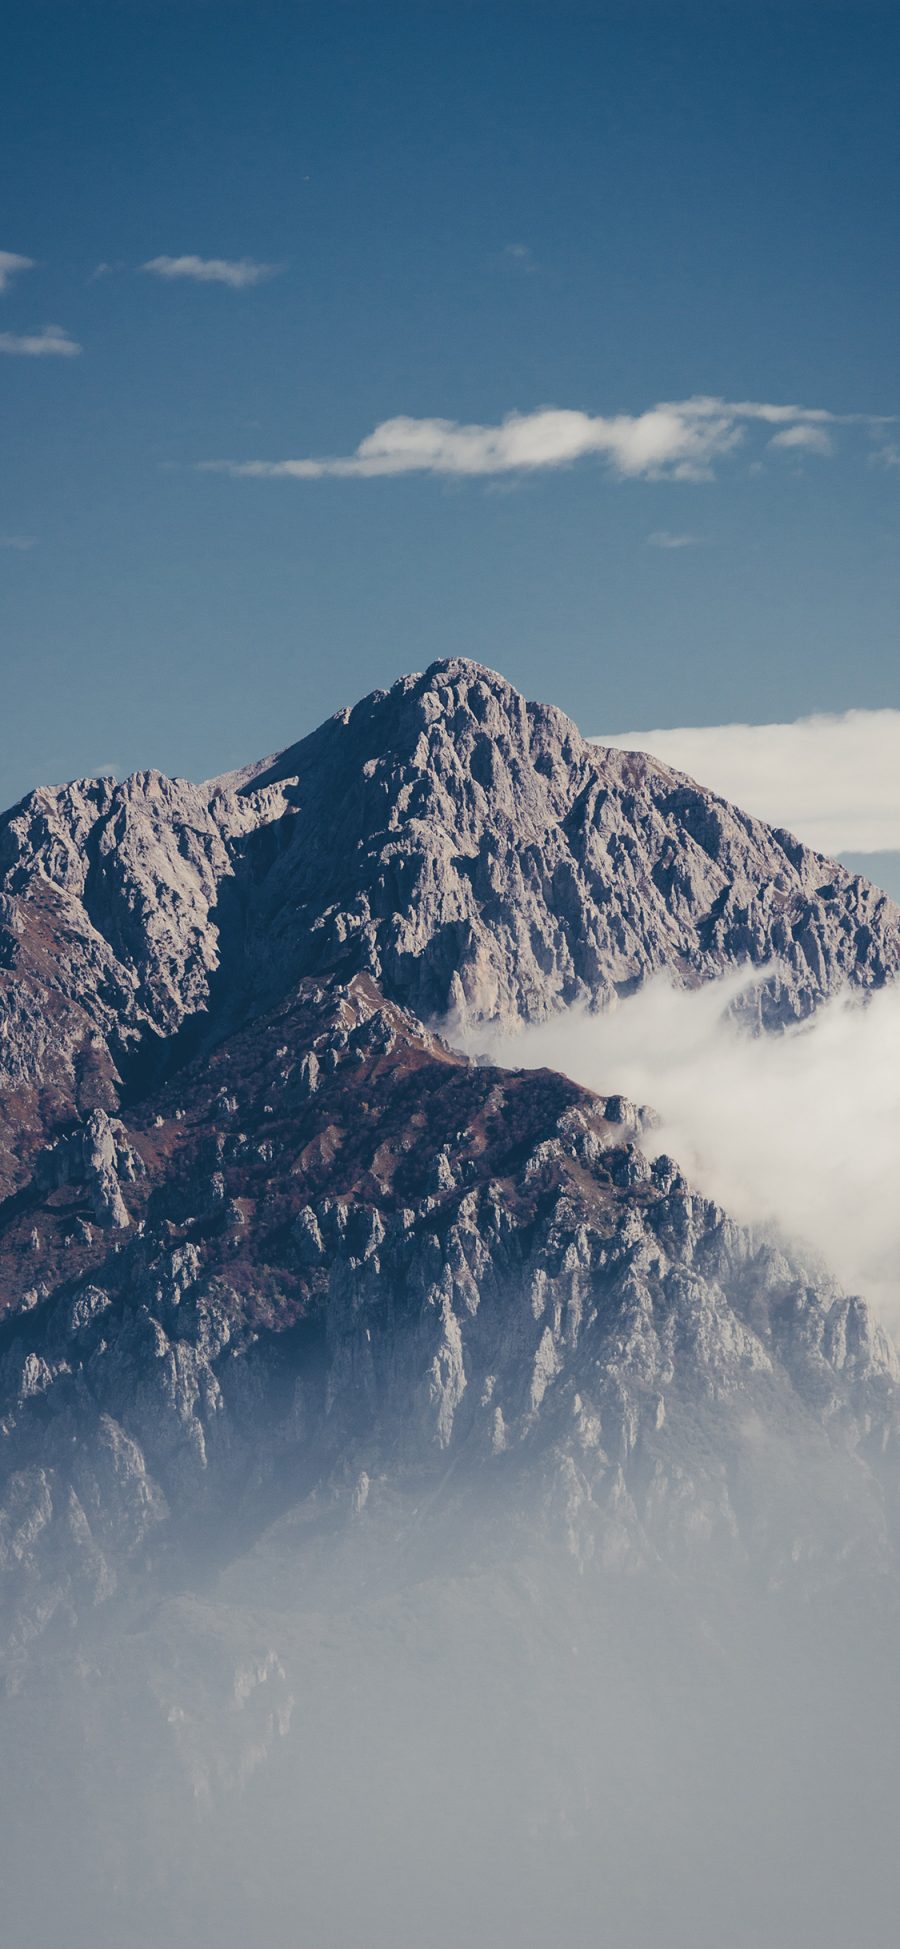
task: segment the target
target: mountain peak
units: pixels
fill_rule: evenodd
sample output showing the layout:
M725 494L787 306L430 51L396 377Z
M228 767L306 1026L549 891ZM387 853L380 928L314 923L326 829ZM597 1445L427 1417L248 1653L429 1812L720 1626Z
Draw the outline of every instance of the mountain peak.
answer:
M398 765L413 761L423 732L437 731L463 748L476 735L504 740L528 750L533 724L551 726L557 738L571 750L586 745L576 726L555 707L531 703L501 674L469 658L439 659L423 671L401 676L389 689L374 689L351 707L343 707L311 733L241 776L244 792L301 775L326 754L341 753L340 762L365 764L384 759Z
M431 1022L450 1016L516 1026L572 1004L610 1005L659 971L689 986L737 967L778 964L758 1006L770 1024L801 1017L840 987L875 988L900 969L900 912L877 890L646 756L589 745L562 711L527 700L499 674L467 658L439 661L337 714L276 758L200 787L155 773L37 792L0 822L0 1077L31 1094L19 1111L18 1142L32 1112L41 1131L56 1112L113 1107L138 1055L150 1049L179 1061L185 1034L211 1039L285 995L303 976L369 974L389 997Z
M864 883L647 756L590 745L569 718L552 706L529 702L499 674L469 659L453 657L374 693L286 751L244 789L279 784L296 814L289 841L253 894L253 930L282 969L290 963L300 927L317 967L363 967L418 1013L499 1019L511 1026L574 1002L610 1002L662 968L678 981L694 980L744 964L780 963L780 979L763 1005L773 1019L802 1015L841 984L878 985L900 956L900 914Z
M85 1811L85 1847L64 1849L66 1890L82 1851L92 1878L120 1880L130 1912L123 1928L86 1926L91 1941L160 1940L152 1878L120 1868L121 1750L128 1750L140 1844L149 1830L166 1889L182 1856L189 1893L167 1935L221 1939L197 1884L196 1836L229 1780L242 1835L257 1767L289 1824L266 1872L256 1850L246 1884L255 1916L302 1832L331 1870L324 1940L344 1940L333 1906L351 1834L358 1885L378 1886L380 1859L360 1880L358 1839L386 1803L408 1878L411 1829L396 1800L405 1767L391 1756L373 1790L325 1799L310 1727L319 1717L326 1763L343 1743L356 1779L371 1697L394 1735L436 1683L448 1710L446 1737L426 1717L412 1794L450 1779L448 1822L420 1912L448 1882L446 1835L472 1791L446 1772L460 1725L479 1766L509 1744L505 1710L486 1739L499 1677L548 1729L535 1773L550 1786L534 1817L493 1776L471 1832L477 1857L500 1804L545 1866L547 1835L563 1836L549 1919L513 1931L516 1940L594 1941L606 1883L573 1933L558 1911L582 1817L599 1824L620 1705L668 1670L681 1700L687 1643L705 1700L717 1671L732 1685L731 1610L777 1727L762 1789L768 1823L781 1763L785 1701L796 1697L802 1751L812 1724L844 1727L865 1670L885 1750L876 1767L880 1808L897 1738L890 1714L897 1597L897 1358L869 1314L803 1256L741 1229L661 1154L644 1111L553 1073L470 1061L429 1026L449 1013L517 1025L573 1004L610 1007L659 970L684 986L776 960L759 1009L776 1026L846 983L868 990L900 972L900 914L873 889L645 756L590 747L569 720L468 659L450 659L363 700L272 761L200 787L150 774L38 792L0 823L0 1682L15 1715L6 1748L24 1754L1 1814L24 1861L68 1822L73 1778ZM768 1600L797 1607L798 1668L773 1680L765 1634ZM846 1607L850 1650L810 1701L809 1644ZM689 1779L664 1717L646 1777L672 1765L664 1831ZM281 1768L296 1700L305 1802ZM740 1772L758 1737L757 1710L746 1739L726 1715L724 1747ZM641 1732L610 1789L615 1805L646 1806L629 1766ZM266 1940L294 1943L307 1889L286 1905ZM383 1682L384 1656L403 1667L398 1712ZM722 1800L722 1764L703 1737L703 1769ZM488 1590L497 1635L476 1631L479 1589ZM742 1778L732 1794L750 1861ZM406 1688L412 1657L427 1675L424 1694ZM678 1589L690 1635L671 1638ZM601 1669L609 1701L584 1713ZM635 1646L635 1683L614 1651ZM160 1806L168 1823L161 1846L149 1817ZM471 1704L469 1669L491 1696ZM560 1665L542 1692L548 1646ZM634 1861L654 1854L643 1825Z

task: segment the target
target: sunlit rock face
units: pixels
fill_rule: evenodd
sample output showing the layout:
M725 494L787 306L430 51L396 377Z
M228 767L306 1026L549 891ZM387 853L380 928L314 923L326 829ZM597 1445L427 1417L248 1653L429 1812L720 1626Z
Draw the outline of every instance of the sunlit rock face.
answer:
M898 1359L866 1308L783 1244L741 1229L656 1150L652 1112L548 1072L492 1068L453 1047L455 1021L521 1024L578 1000L609 1007L660 967L688 985L739 965L779 963L759 1003L762 1030L806 1013L842 983L878 987L900 963L900 914L882 894L648 759L595 749L556 710L528 704L491 672L459 660L367 699L276 759L200 788L149 774L37 792L2 821L0 1336L0 1653L9 1739L29 1757L0 1806L13 1864L52 1804L60 1835L70 1836L59 1782L83 1765L83 1826L71 1829L85 1942L160 1943L238 1942L262 1913L268 1949L297 1949L297 1901L310 1899L310 1942L346 1944L365 1910L375 1944L537 1944L563 1915L561 1941L596 1946L596 1901L609 1903L610 1949L657 1937L671 1906L640 1896L632 1803L684 1901L669 1946L768 1941L748 1883L743 1934L728 1904L745 1850L777 1851L799 1804L793 1850L814 1848L819 1897L781 1915L771 1940L837 1944L851 1917L817 1834L840 1816L840 1741L881 1739L853 1834L872 1925L854 1938L881 1949L895 1890L872 1869L882 1776L897 1724ZM11 1939L63 1943L52 1906L15 1867ZM350 1824L375 1908L354 1904L333 1841ZM454 1894L420 1927L447 1849L465 1839ZM718 1767L745 1807L743 1854L710 1782ZM513 1884L533 1890L492 1925L471 1918ZM241 1861L241 1900L220 1901L228 1858ZM284 1866L290 1809L306 1840ZM536 1834L547 1842L547 1876L533 1884ZM733 1756L758 1746L747 1784Z
M6 1153L75 1113L116 1108L123 1086L143 1089L170 1038L221 1034L311 973L372 973L385 995L430 1020L451 1016L514 1025L578 1000L607 1005L663 967L679 982L694 983L737 965L779 963L758 1005L769 1023L796 1017L847 981L864 989L884 983L900 964L900 913L884 894L650 759L589 745L560 711L528 703L496 674L460 659L437 665L341 713L277 758L198 787L151 772L36 791L0 823L0 1070L8 1092ZM11 1183L17 1168L9 1153L0 1160Z

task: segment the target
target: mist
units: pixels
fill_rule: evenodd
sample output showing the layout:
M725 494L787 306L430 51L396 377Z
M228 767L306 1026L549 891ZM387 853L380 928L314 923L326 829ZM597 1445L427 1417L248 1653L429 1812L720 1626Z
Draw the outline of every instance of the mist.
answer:
M873 1442L872 1478L845 1434L780 1372L729 1360L716 1390L680 1355L660 1419L642 1364L611 1355L601 1285L594 1323L577 1333L520 1445L486 1452L462 1414L450 1453L420 1438L422 1384L431 1371L430 1298L398 1287L380 1393L353 1384L354 1412L340 1421L340 1390L316 1413L321 1377L305 1341L294 1391L285 1347L281 1411L262 1369L222 1397L247 1497L234 1473L177 1540L129 1568L123 1539L115 1593L80 1592L64 1545L51 1565L68 1619L11 1662L1 1723L9 1763L0 1774L2 1949L348 1949L652 1949L885 1949L895 1936L900 1868L894 1837L899 1725L896 1585L887 1575L882 1480L893 1494L893 1451ZM492 1046L505 1063L562 1067L588 1085L657 1107L647 1148L667 1152L738 1217L796 1234L897 1321L895 1182L900 1096L900 996L888 990L864 1008L838 997L803 1028L755 1040L733 1017L746 975L686 993L659 981L602 1017L575 1011ZM463 1340L471 1392L529 1371L538 1327L530 1299L486 1274ZM616 1402L624 1384L628 1410L643 1401L642 1434L629 1454L618 1443Z
M8 1766L0 1783L5 1943L11 1949L246 1949L460 1949L543 1949L552 1941L567 1949L846 1949L885 1949L900 1896L891 1783L899 1719L892 1622L878 1596L793 1602L718 1571L699 1582L651 1571L625 1578L574 1561L561 1542L536 1542L533 1515L473 1499L417 1528L412 1509L392 1492L347 1535L303 1547L294 1526L269 1538L200 1597L171 1597L112 1625L83 1629L78 1654L49 1659L6 1706Z
M552 1067L602 1094L619 1093L654 1110L659 1120L644 1140L649 1155L671 1154L689 1179L745 1224L775 1227L788 1240L819 1256L848 1292L864 1294L893 1333L900 1331L900 997L896 987L883 990L864 1003L841 994L821 1007L812 1020L776 1036L757 1037L732 1013L732 1003L766 975L738 975L685 992L659 977L611 1011L593 1015L581 1007L513 1035L469 1038L506 1067Z

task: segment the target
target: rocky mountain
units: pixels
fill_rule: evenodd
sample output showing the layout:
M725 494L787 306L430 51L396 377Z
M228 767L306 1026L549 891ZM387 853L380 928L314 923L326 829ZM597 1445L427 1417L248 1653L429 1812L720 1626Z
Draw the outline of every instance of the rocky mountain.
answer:
M608 1006L662 967L679 982L694 983L738 965L778 965L756 1005L770 1025L805 1013L846 982L867 990L893 978L900 965L900 912L884 894L646 756L598 749L555 709L528 703L496 674L461 660L436 665L344 711L274 760L198 787L150 773L36 791L0 821L0 1080L5 1088L0 1167L9 1189L22 1180L18 1157L72 1117L140 1093L169 1066L271 1005L305 975L370 973L386 995L426 1019L529 1021L577 999Z
M796 1800L817 1832L838 1747L878 1734L878 1776L860 1802L859 1872L874 1886L882 1775L900 1717L893 1656L898 1608L898 1355L865 1306L782 1242L742 1230L657 1151L652 1112L545 1071L502 1070L454 1048L454 1022L528 1022L576 999L610 1007L659 968L688 985L746 963L773 966L757 1027L773 1031L846 983L872 990L898 973L900 912L871 887L645 757L596 750L556 711L524 702L494 673L453 661L368 698L274 760L199 788L150 774L36 792L1 822L3 1198L0 1208L0 1644L8 1743L30 1757L0 1795L0 1822L16 1864L51 1819L68 1836L73 1769L82 1781L74 1875L87 1943L244 1942L265 1914L268 1949L297 1949L296 1912L271 1894L296 1843L284 1812L302 1808L303 1877L320 1876L310 1942L343 1944L355 1926L334 1836L351 1824L367 1888L396 1860L397 1884L370 1941L536 1945L569 1909L569 1872L638 1798L657 1807L647 1832L677 1881L687 1837L673 1841L672 1803L743 1872L698 1752L746 1798L731 1754L769 1741L743 1831L771 1852ZM638 1905L615 1840L602 1884L620 1945L786 1942L843 1942L853 1918L820 1849L820 1898L784 1934L753 1911L736 1927L727 1894L684 1897L677 1927ZM493 1836L486 1879L532 1888L534 1835L545 1837L554 1867L504 1934L451 1905L423 1929L447 1841L470 1799L469 1857ZM15 1868L9 1940L62 1947L62 1924ZM888 1876L858 1942L886 1949L895 1892ZM596 1944L592 1879L559 1939ZM242 1859L242 1909L220 1901L225 1857ZM198 1868L209 1811L226 1852ZM798 1753L772 1798L786 1722ZM820 1747L788 1717L799 1697ZM434 1820L415 1783L434 1776Z
M348 1516L411 1479L440 1479L450 1457L500 1489L522 1483L566 1534L573 1555L623 1565L711 1553L776 1577L829 1582L838 1565L882 1568L894 1551L899 1362L860 1300L846 1300L690 1189L670 1158L649 1159L641 1115L619 1098L601 1100L551 1072L506 1072L466 1062L358 975L347 985L306 978L287 999L119 1119L97 1110L42 1154L33 1183L4 1210L0 1270L9 1311L0 1351L0 1392L6 1485L0 1508L0 1550L12 1670L37 1633L159 1576L161 1561L189 1575L201 1523L204 1547L246 1548L283 1503L311 1497Z

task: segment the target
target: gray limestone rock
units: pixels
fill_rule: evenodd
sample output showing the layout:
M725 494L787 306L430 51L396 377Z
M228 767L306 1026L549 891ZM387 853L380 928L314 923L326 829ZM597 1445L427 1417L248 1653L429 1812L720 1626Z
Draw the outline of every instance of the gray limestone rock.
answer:
M770 1026L802 1015L847 983L865 993L892 978L900 966L900 913L886 895L650 758L593 746L560 711L527 702L495 673L460 659L436 665L338 715L276 759L201 787L143 772L121 783L94 779L33 793L0 821L0 1083L16 1092L18 1149L45 1138L54 1120L117 1106L124 1078L130 1092L311 974L370 972L386 994L425 1018L517 1024L577 1001L609 1006L660 969L687 985L742 966L774 969L753 1006ZM297 1087L314 1087L313 1061L334 1060L327 1049L307 1058Z

